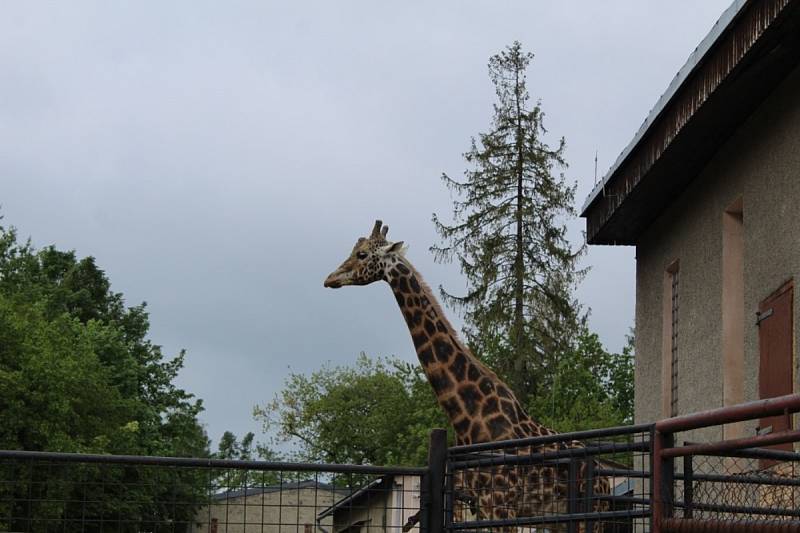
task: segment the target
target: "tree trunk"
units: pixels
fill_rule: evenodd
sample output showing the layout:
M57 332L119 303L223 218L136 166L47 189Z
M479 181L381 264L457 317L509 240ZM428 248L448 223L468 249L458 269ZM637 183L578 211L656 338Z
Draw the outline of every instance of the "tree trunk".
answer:
M514 292L515 303L514 318L514 379L517 383L517 391L524 381L522 373L525 358L524 349L524 261L523 214L524 190L523 186L524 170L523 162L524 152L524 135L522 126L519 71L515 75L515 103L516 111L515 118L516 124L515 141L517 156L515 171L517 183L516 207L515 216L516 228L514 274L515 287Z

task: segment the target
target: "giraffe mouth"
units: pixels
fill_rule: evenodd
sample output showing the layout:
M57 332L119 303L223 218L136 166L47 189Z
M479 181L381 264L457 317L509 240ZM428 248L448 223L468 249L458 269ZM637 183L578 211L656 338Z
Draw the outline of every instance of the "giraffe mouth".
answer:
M342 285L341 281L337 280L326 279L324 282L324 287L327 288L340 288Z
M323 285L327 288L340 288L345 284L342 279L342 273L337 270L329 275L325 280Z

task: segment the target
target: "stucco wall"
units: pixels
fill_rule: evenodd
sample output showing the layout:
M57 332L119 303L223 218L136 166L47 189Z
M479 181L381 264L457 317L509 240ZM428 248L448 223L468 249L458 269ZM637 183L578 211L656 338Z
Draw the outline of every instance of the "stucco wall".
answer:
M635 419L638 423L661 419L662 304L664 272L675 259L680 260L678 340L678 412L683 414L722 406L722 223L724 211L740 196L743 200L744 224L744 400L757 399L759 350L755 314L759 303L786 281L800 276L800 71L794 70L715 156L689 188L659 218L644 234L637 249L636 346L636 386ZM797 336L800 298L796 287L794 302L794 329ZM747 435L754 434L755 423L745 427ZM795 388L797 392L797 362L795 356ZM718 434L703 437L718 438Z

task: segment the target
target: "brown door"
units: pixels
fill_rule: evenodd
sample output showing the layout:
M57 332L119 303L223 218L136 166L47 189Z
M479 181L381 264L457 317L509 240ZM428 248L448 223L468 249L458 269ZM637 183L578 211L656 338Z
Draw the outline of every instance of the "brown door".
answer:
M793 283L789 281L760 304L758 318L760 355L759 376L759 398L764 399L793 393L793 315L792 311L793 295ZM790 422L787 416L782 415L760 419L759 434L773 433L789 429ZM792 450L792 443L772 447L777 449Z

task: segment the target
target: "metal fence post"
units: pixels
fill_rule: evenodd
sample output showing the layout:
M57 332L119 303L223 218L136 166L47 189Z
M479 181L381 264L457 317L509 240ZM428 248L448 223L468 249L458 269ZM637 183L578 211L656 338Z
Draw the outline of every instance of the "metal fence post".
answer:
M651 533L661 533L663 519L672 516L674 497L674 459L670 457L662 457L662 450L674 447L674 434L653 430L652 461L653 468L652 475L652 491L653 497L651 503Z
M594 501L594 493L593 491L595 462L594 457L590 456L586 459L585 468L585 475L584 479L585 487L585 497L584 509L583 511L590 515L595 510ZM585 524L585 529L588 533L594 531L594 519L589 516L588 515ZM610 501L608 505L612 505Z
M427 491L427 509L423 509L421 520L421 533L442 533L444 528L444 489L447 455L447 432L443 429L433 429L430 434L428 457L428 472L426 476L425 490Z
M578 473L577 460L574 456L569 458L567 477L567 514L571 517L578 513L578 501L579 497L578 482ZM568 533L575 533L577 530L577 524L574 520L567 523L567 529Z

